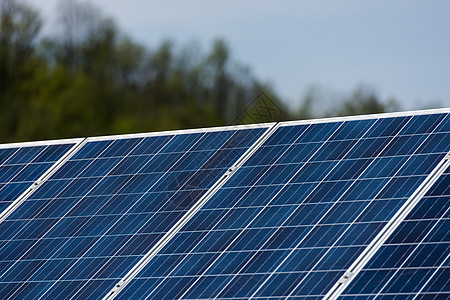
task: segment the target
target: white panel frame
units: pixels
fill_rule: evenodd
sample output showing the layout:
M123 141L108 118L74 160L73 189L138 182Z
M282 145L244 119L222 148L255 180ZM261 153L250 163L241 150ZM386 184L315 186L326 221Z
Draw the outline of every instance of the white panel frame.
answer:
M11 148L22 148L27 147L44 146L55 145L73 143L77 144L84 140L86 138L72 138L70 139L64 139L48 140L40 141L20 142L10 143L0 144L0 149Z
M30 142L20 143L16 143L4 144L0 145L0 149L15 148L56 145L69 144L73 143L74 144L70 150L69 150L57 161L43 174L26 190L15 200L2 212L0 214L0 223L2 222L13 212L29 197L50 177L71 157L83 146L86 140L85 138L76 138L74 139L53 140L47 141Z
M280 127L286 126L301 125L306 125L322 123L340 122L347 121L351 121L371 119L377 119L399 117L415 116L424 115L450 113L450 108L442 108L438 109L434 109L422 110L399 112L361 115L338 117L324 118L289 121L281 122Z
M89 137L87 138L87 142L100 141L115 140L126 139L139 138L152 137L173 135L177 135L197 133L203 133L232 130L254 129L261 128L267 128L271 127L276 123L272 122L273 123L266 123L243 125L237 125L217 127L203 128L191 129L177 130L165 131L142 133L127 134L121 135L116 135Z

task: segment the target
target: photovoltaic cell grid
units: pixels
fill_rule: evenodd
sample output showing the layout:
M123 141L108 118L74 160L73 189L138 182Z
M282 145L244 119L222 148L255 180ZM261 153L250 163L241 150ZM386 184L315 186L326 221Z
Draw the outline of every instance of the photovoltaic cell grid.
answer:
M66 143L64 144L40 145L34 146L30 145L22 147L16 145L10 147L6 145L4 148L0 148L0 214L15 200L24 192L49 169L65 154L74 146L74 143Z
M107 293L134 265L173 225L267 129L267 125L247 129L197 132L191 133L130 138L92 140L86 144L29 198L0 225L0 299L33 298L98 299Z
M297 125L283 124L181 230L119 295L119 299L177 299L284 299L288 297L296 299L323 297L332 286L418 187L449 150L449 114L430 114L418 116L412 116Z
M448 169L432 187L426 195L411 212L358 275L342 294L342 299L392 299L394 295L396 299L450 299L450 293L450 173Z

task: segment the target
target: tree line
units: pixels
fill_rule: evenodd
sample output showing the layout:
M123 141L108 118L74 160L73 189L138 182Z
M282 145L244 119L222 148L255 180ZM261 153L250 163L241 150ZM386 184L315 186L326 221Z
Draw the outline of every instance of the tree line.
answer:
M45 36L42 32L43 21L40 12L28 4L19 0L0 0L0 142L22 141L138 132L216 126L237 123L251 123L341 115L383 112L398 109L395 100L383 101L370 88L360 87L350 94L341 97L339 102L320 108L324 98L319 89L310 88L301 99L299 108L293 109L286 105L270 85L257 78L247 66L235 61L226 42L217 38L206 52L194 42L181 47L169 39L152 48L139 44L119 29L115 22L89 3L75 0L62 0L57 7L55 31Z

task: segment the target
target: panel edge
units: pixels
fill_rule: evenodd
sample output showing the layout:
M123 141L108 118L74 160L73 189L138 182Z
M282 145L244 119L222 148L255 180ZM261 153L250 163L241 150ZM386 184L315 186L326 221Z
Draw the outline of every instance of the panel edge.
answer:
M270 123L251 124L245 125L236 125L213 127L200 128L188 129L172 130L164 131L158 131L142 133L137 133L117 135L112 135L89 137L88 142L96 141L111 140L134 138L152 137L159 136L176 135L198 133L203 133L220 131L235 130L248 129L267 128L271 128L276 123Z
M309 124L326 123L337 122L350 121L387 118L396 117L403 117L412 116L434 114L443 113L450 113L450 108L441 108L439 109L435 109L421 110L398 112L385 113L373 114L357 115L337 117L323 118L319 118L300 120L289 121L281 122L280 126L306 125Z
M73 138L69 139L61 139L37 141L19 142L0 144L0 149L12 148L19 147L24 147L43 146L54 145L63 144L74 143L76 144L81 142L86 138Z

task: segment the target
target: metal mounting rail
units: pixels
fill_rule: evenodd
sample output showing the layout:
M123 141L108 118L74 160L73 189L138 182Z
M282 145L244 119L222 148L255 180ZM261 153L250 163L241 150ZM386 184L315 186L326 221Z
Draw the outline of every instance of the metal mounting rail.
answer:
M153 258L181 229L204 205L230 178L253 154L279 127L279 123L275 123L269 127L263 135L238 159L222 176L195 204L152 248L147 253L106 295L102 300L112 300L124 289L126 285L130 283L132 279L136 277L138 274Z
M0 214L0 223L2 222L13 212L29 197L49 178L68 160L86 143L87 138L82 138L78 139L74 139L75 145L67 152L57 161L42 175L25 191L15 200L2 212Z
M347 270L324 297L323 300L333 300L337 299L351 282L364 267L396 229L400 224L418 203L450 165L450 151L439 163L410 197L393 217L385 226Z

